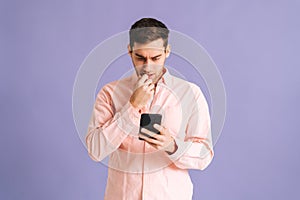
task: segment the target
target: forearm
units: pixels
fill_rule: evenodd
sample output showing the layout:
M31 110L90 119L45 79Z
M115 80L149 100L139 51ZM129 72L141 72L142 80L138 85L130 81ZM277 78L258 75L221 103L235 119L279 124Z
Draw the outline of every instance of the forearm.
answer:
M178 168L185 169L196 169L203 170L209 165L213 158L214 154L213 149L211 144L210 146L207 142L203 141L199 141L195 142L191 141L183 141L179 139L175 139L178 149L172 154L168 156Z
M139 130L137 125L138 121L138 115L132 106L128 103L122 108L123 109L115 114L112 119L108 120L105 124L101 124L97 123L98 115L94 114L90 122L87 136L86 137L86 143L89 155L92 159L96 161L100 161L117 149L127 136L132 132Z

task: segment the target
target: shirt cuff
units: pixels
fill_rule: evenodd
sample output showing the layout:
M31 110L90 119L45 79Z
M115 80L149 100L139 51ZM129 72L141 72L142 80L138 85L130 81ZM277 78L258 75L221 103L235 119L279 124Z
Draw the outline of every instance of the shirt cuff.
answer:
M178 159L187 151L190 146L191 144L192 146L192 142L185 142L182 140L178 138L174 138L175 142L177 146L177 150L172 154L168 154L168 157L173 161L177 160Z

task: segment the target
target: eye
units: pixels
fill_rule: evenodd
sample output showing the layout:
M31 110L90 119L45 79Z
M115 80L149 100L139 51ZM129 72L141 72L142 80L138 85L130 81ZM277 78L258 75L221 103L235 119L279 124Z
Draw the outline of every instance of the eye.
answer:
M158 56L160 57L155 57L151 59L154 61L156 61L160 59L162 57Z
M137 57L137 60L140 61L144 61L145 59L141 57Z

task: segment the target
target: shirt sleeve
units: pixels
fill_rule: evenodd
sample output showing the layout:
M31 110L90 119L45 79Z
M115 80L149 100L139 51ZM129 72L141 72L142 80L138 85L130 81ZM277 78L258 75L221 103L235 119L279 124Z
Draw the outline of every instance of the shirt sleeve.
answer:
M195 96L195 102L188 120L185 131L185 139L178 138L174 138L178 148L173 154L169 155L169 157L177 167L184 169L198 169L203 170L209 165L212 160L214 155L213 148L211 131L211 127L210 116L208 106L205 98L200 89L196 85L193 89Z
M101 161L107 156L118 148L126 137L133 131L136 131L139 115L138 110L133 107L129 101L124 106L119 112L115 112L111 96L112 92L111 88L105 85L98 94L94 105L91 118L88 127L86 138L86 142L89 155L94 161Z

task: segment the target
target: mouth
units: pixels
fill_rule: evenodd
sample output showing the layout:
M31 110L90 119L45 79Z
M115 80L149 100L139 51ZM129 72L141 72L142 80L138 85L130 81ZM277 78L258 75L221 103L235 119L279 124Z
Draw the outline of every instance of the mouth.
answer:
M153 78L155 75L155 73L145 73L141 73L141 77L142 76L145 74L149 77L147 78Z
M156 75L153 73L151 74L147 74L148 76L148 78L152 78Z

